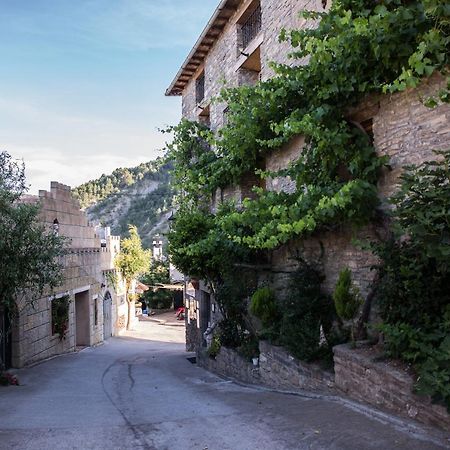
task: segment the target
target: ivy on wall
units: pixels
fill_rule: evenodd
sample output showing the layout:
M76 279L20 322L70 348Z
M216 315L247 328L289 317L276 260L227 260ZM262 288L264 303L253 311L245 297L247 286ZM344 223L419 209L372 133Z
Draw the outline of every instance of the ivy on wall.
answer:
M187 273L220 273L225 263L243 251L273 249L293 238L303 238L320 230L332 229L342 224L362 224L371 219L378 202L376 187L378 170L387 161L377 156L368 135L360 127L346 119L347 110L369 94L395 92L417 86L421 79L437 71L446 72L449 56L449 5L439 0L403 2L393 1L374 2L341 0L335 2L327 13L303 12L305 18L319 21L317 28L282 32L280 39L289 40L293 48L292 59L309 63L299 66L273 65L276 76L253 87L247 86L223 90L219 100L228 104L227 125L215 134L202 125L185 120L171 129L175 137L167 154L175 163L174 175L184 194L176 225L170 236L171 248L175 263ZM257 174L261 177L289 175L296 183L295 193L271 192L255 187L256 198L244 200L242 205L225 205L215 216L209 213L210 202L217 189L238 183L250 174ZM305 136L305 144L298 160L286 169L275 173L266 173L262 163L264 158L299 134ZM444 91L438 94L441 101L448 99Z
M280 39L291 42L294 66L274 64L275 77L256 85L223 90L218 101L228 104L227 124L215 133L201 124L183 119L179 125L169 128L175 137L168 149L168 158L173 160L175 181L180 191L180 206L169 237L169 248L174 264L185 273L206 279L214 292L228 292L224 287L232 285L240 266L262 261L266 251L274 249L294 238L303 239L319 231L335 229L342 225L361 225L371 220L378 204L376 185L380 168L388 161L377 156L369 135L358 125L348 119L348 110L369 95L394 93L418 86L421 80L437 72L448 76L449 51L450 7L445 0L386 1L337 0L326 13L302 12L304 19L316 21L317 28L281 32ZM245 308L236 308L237 303L242 306L242 295L222 295L220 305L225 319L222 331L236 347L247 326ZM304 136L304 145L297 160L285 169L273 172L266 171L265 158L300 135ZM255 183L253 195L240 203L216 202L217 210L211 213L211 206L220 190L256 176L260 178ZM294 193L267 191L260 187L266 177L289 176L295 183ZM300 354L311 345L297 346L303 333L294 315L283 322L286 335L294 336L293 342L284 344ZM429 107L449 99L450 81L447 87L424 101ZM308 337L318 346L318 325Z

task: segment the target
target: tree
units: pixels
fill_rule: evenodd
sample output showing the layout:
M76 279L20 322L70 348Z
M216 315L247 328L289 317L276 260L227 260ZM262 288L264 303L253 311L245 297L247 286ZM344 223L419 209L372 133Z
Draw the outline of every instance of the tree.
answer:
M42 296L45 290L52 290L61 283L63 267L61 257L66 253L65 244L66 239L58 236L45 227L40 221L39 216L40 205L25 203L19 200L27 191L24 169L24 164L15 160L6 152L0 152L0 300L0 310L7 311L12 315L32 304L34 300Z
M160 284L170 284L169 263L164 261L155 261L152 265L148 273L147 273L140 279L143 283L149 286L154 286ZM142 298L150 308L155 309L162 308L160 309L170 308L173 301L173 292L166 289L151 289L143 293Z
M125 293L128 304L128 309L127 330L131 329L132 306L136 298L129 296L129 290L134 279L146 272L150 269L151 254L151 250L144 250L136 226L132 225L129 225L129 231L130 237L123 240L121 244L121 251L117 256L115 260L115 265L125 282Z

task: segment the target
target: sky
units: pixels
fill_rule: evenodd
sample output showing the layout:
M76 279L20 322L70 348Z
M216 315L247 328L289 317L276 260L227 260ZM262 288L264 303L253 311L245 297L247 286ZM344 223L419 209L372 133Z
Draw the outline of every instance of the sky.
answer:
M38 189L49 189L51 180L75 186L120 167L132 167L160 156L167 136L157 130L179 121L181 113L180 98L163 95L218 4L217 0L0 0L0 149L25 162L27 181L31 185L30 193L35 194Z

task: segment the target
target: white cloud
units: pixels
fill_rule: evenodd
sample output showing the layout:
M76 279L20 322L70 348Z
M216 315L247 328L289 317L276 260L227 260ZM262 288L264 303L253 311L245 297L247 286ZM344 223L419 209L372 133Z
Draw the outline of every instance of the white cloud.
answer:
M25 163L27 182L31 185L30 194L36 194L40 189L49 190L51 181L57 181L74 187L82 183L92 179L96 179L104 173L107 174L119 167L132 167L152 159L145 155L137 156L101 154L95 154L80 156L76 156L68 158L66 153L54 148L48 147L26 147L11 145L6 149L14 158L23 159ZM49 173L53 175L49 179Z

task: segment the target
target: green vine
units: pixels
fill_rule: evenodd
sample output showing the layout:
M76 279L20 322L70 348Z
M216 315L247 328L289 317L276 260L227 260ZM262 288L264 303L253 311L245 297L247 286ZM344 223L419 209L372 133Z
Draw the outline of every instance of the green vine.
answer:
M280 39L289 40L293 48L291 57L297 60L308 60L308 64L292 67L280 64L273 66L277 76L254 87L246 86L223 90L219 99L228 105L227 124L215 134L202 125L185 120L170 129L175 137L167 155L175 162L174 175L183 192L183 203L188 204L179 214L176 229L171 234L172 250L184 258L184 271L206 273L221 272L222 259L245 249L261 250L275 248L294 238L304 238L317 231L332 229L343 224L363 224L371 219L378 202L376 186L378 171L387 160L377 157L369 136L357 125L347 119L348 109L370 94L395 92L417 86L421 79L437 71L445 73L449 58L449 7L445 2L438 0L404 2L387 0L377 4L365 1L342 0L334 2L328 13L302 12L305 19L321 20L317 28L282 32ZM288 176L295 182L296 190L291 193L267 191L255 186L252 198L226 208L216 215L205 212L217 190L235 184L253 174L261 177ZM287 169L273 173L266 172L263 163L265 157L291 140L295 135L304 135L305 141L298 160ZM190 231L195 223L201 223L202 235ZM445 92L439 92L440 101L447 99Z
M59 334L59 339L61 340L65 339L66 334L68 330L69 322L69 306L71 301L69 295L65 295L59 298L53 298L51 308L52 318L52 322L53 334Z

